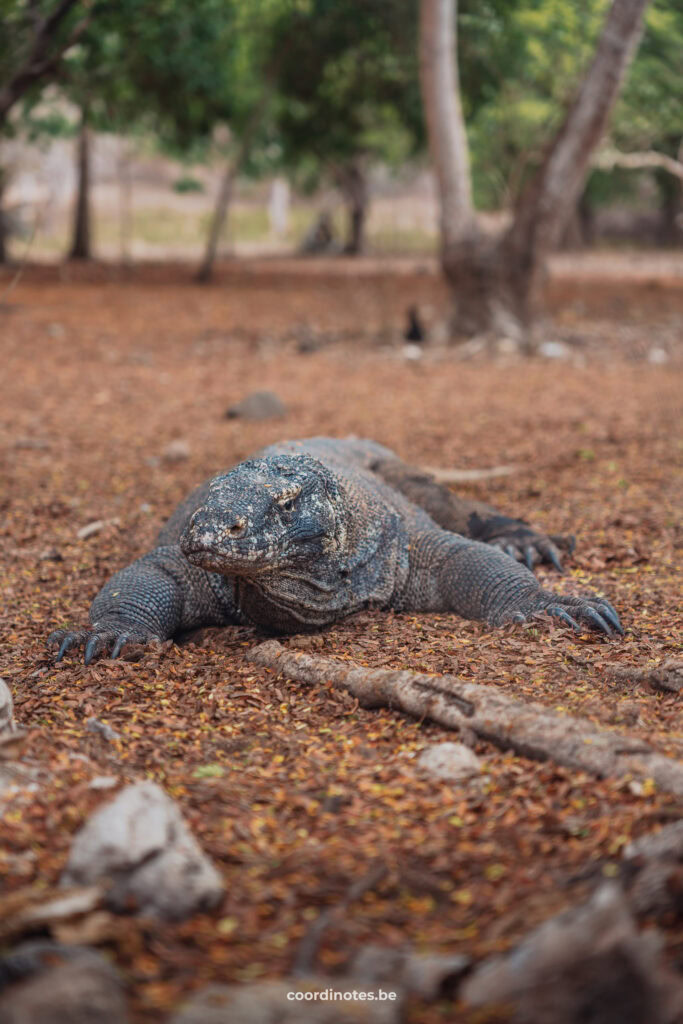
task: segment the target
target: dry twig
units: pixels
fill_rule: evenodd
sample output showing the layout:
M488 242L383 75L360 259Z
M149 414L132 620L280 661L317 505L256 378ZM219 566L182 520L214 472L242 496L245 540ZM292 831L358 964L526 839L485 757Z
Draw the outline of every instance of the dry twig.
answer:
M386 707L395 708L419 720L430 719L450 729L468 728L478 737L502 749L512 749L519 755L542 761L550 760L569 768L588 772L600 778L629 776L642 780L652 778L660 790L683 796L683 765L620 733L603 730L586 720L556 713L541 704L523 702L488 686L464 682L453 676L430 676L409 671L375 670L345 664L326 657L289 652L277 640L268 640L250 651L248 661L273 669L297 681L312 684L329 684L348 691L366 708Z

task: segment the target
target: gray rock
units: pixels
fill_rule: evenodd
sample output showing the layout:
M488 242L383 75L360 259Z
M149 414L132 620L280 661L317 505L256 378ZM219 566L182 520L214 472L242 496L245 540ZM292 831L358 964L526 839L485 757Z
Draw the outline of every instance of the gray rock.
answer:
M644 835L628 844L623 851L623 859L628 860L643 858L646 860L666 858L674 859L683 862L683 820L679 820L664 827L658 832Z
M183 439L175 439L167 444L162 453L161 457L163 462L172 464L187 460L190 457L191 451L189 443Z
M108 907L119 912L126 910L133 904L139 912L170 919L181 919L218 903L224 890L222 879L188 830L177 808L158 785L151 782L143 782L124 788L114 800L97 811L75 837L61 882L65 885L90 885L104 878L112 881L107 896Z
M1 1017L3 1024L93 1024L96 1020L108 1024L126 1024L128 1019L123 991L116 972L99 954L88 950L69 950L51 943L43 943L44 951L39 943L23 946L0 962L0 980L7 984L15 978L24 977L2 991L2 1010ZM41 962L45 953L45 967ZM3 964L7 968L3 975Z
M287 413L287 408L278 395L270 391L258 391L251 394L238 403L228 408L226 418L241 418L253 420L263 420L273 418L283 418Z
M367 986L352 980L317 978L267 981L252 985L211 985L199 992L171 1018L169 1024L397 1024L401 1019L402 995L395 985ZM379 1000L380 987L386 998Z
M86 731L100 735L109 742L113 742L121 738L121 734L115 730L109 725L94 717L86 719L85 727Z
M578 1024L588 1021L604 1024L665 1024L667 1020L668 979L664 978L659 963L660 941L655 932L638 933L620 888L610 884L599 889L588 903L557 916L534 930L510 953L489 958L465 981L460 994L471 1007L498 1005L514 1008L514 1020L532 1024Z
M663 917L672 913L679 918L683 918L683 821L677 821L666 826L656 833L645 835L628 844L623 851L623 857L628 898L631 909L638 916Z
M119 776L111 775L100 775L92 778L87 787L94 790L105 790L114 788L118 785L120 780Z
M368 945L361 948L355 956L348 972L352 978L367 985L374 983L384 983L395 984L399 978L403 990L408 994L429 1001L434 1000L448 994L471 964L470 958L459 954L445 955L441 954L417 953L411 950L394 949L372 945Z
M547 341L540 344L538 348L538 353L542 356L548 359L567 359L571 354L570 348L562 342L556 341Z
M0 678L0 735L12 733L16 731L16 723L14 717L14 707L12 694L4 679Z
M454 742L443 742L426 747L418 757L417 763L420 768L432 777L452 781L462 781L477 775L481 772L481 764L479 759L465 744Z

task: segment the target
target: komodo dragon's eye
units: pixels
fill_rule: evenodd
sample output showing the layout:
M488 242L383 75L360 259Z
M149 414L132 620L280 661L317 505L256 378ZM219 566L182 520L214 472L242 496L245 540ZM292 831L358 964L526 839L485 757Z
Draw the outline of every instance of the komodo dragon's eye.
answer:
M295 500L302 490L299 486L294 486L289 488L276 497L276 502L281 509L285 511L291 511Z

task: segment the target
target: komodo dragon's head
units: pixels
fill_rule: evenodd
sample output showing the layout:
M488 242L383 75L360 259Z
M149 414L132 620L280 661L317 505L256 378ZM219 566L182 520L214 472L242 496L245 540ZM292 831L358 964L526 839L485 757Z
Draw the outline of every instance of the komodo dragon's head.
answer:
M206 501L190 518L180 539L181 549L190 562L207 570L230 576L254 577L303 569L324 555L343 550L346 536L343 497L336 476L317 460L307 455L280 455L245 461L226 474L219 475L212 480Z

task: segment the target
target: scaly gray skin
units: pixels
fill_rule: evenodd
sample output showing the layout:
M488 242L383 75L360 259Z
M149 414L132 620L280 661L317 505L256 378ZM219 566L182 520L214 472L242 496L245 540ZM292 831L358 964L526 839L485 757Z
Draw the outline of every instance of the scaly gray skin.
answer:
M531 572L500 549L441 528L429 515L379 475L397 456L374 442L316 438L276 445L201 486L176 510L160 533L156 548L110 578L91 605L89 630L53 632L48 642L60 644L58 660L71 648L84 644L86 665L104 650L117 657L125 643L163 640L194 627L250 623L272 634L316 630L368 606L412 612L453 612L465 618L483 620L494 626L509 622L522 622L543 611L578 630L585 626L608 634L623 632L617 614L608 601L596 596L577 598L558 595L542 589Z

